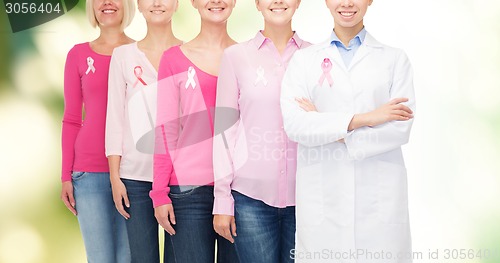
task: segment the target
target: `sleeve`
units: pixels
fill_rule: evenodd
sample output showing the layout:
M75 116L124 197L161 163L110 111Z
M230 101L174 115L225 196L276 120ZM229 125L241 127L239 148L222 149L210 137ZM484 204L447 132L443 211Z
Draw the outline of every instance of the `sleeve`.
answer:
M108 95L106 119L105 144L106 157L113 155L117 155L122 156L122 151L125 115L126 91L126 82L123 73L123 69L120 60L120 54L116 48L113 52L110 63L108 83Z
M343 138L347 135L348 126L354 115L352 112L307 112L301 108L294 99L302 97L312 100L308 91L307 68L303 51L297 51L290 61L286 72L282 82L282 88L280 100L285 131L291 140L308 147L313 147L327 144L335 142Z
M153 184L150 192L150 196L153 202L153 206L156 207L166 204L172 203L168 195L170 191L169 183L171 177L174 172L172 160L170 153L169 147L175 147L175 142L170 141L170 137L173 137L178 127L179 118L173 118L172 116L178 116L179 110L179 94L173 79L173 74L168 61L170 58L164 53L161 59L158 73L157 96L157 115L155 133L155 150L153 158Z
M214 201L213 214L234 215L234 200L231 193L231 185L234 175L234 171L233 162L231 157L234 150L236 138L236 134L239 123L240 114L238 101L239 97L239 89L234 67L231 62L229 52L225 52L222 59L219 74L217 86L217 93L215 119L215 131L213 143L213 156L214 182Z
M350 132L345 141L349 154L354 159L362 159L370 157L396 149L409 142L410 131L413 123L413 119L406 121L393 121L380 125L372 127L363 127ZM415 115L415 97L413 83L413 71L409 60L405 53L401 51L398 55L394 66L392 84L390 91L390 99L405 97L409 99L405 105L412 109Z
M67 56L64 73L64 111L62 123L62 173L61 178L62 182L70 181L73 167L75 152L75 141L82 125L82 119L83 101L82 94L81 79L78 68L78 54L75 46L69 52Z

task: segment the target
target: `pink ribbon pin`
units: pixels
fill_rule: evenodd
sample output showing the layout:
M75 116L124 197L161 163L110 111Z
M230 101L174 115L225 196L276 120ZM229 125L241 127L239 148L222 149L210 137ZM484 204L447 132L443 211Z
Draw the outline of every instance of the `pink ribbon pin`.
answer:
M333 80L330 74L332 68L332 64L329 58L325 58L321 64L321 67L323 71L323 73L319 80L319 85L322 86L325 80L326 78L328 82L330 87L333 85Z
M139 81L145 86L147 85L141 77L142 77L143 71L141 66L136 66L134 69L134 73L137 79L133 86L135 88Z
M188 78L185 84L185 89L188 89L190 85L193 88L191 89L195 89L196 85L195 79L194 78L196 74L196 70L192 67L190 66L188 69Z
M137 79L135 83L133 84L133 88L135 88L140 81L144 86L147 86L146 82L142 79L143 71L142 67L141 66L137 66L135 67L134 68L134 75L135 75ZM141 89L140 90L142 97L143 102L147 112L149 121L152 129L154 129L154 123L152 117L151 112L149 108L144 89L145 88Z
M94 60L89 56L87 59L87 62L88 68L85 73L87 76L92 70L92 73L95 73L96 70L93 64L94 64Z

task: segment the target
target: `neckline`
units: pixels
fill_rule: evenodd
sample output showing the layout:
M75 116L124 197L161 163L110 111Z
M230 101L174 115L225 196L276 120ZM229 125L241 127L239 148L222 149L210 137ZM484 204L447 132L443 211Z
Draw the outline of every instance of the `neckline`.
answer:
M93 50L90 44L90 42L86 42L86 45L87 47L93 54L104 57L109 58L112 56L110 55L101 54Z
M158 71L156 69L152 64L150 60L148 59L146 54L138 47L138 41L136 41L133 43L132 44L139 54L141 54L141 55L150 69L154 71L156 75L158 75Z
M191 63L197 72L201 72L213 78L218 78L218 76L211 74L205 71L200 68L187 57L182 50L180 44L177 48L180 54Z

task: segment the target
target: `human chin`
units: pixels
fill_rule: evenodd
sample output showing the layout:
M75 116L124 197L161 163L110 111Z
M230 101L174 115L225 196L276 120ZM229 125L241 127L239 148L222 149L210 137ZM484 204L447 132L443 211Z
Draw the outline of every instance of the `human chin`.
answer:
M292 15L282 16L278 17L272 16L264 16L265 23L269 25L278 26L278 27L287 25L292 19Z
M108 27L120 26L123 19L123 15L119 15L115 17L96 17L96 21L97 20L99 25L101 26Z
M154 25L159 25L168 24L169 21L171 21L171 16L170 16L165 15L160 17L156 16L144 16L147 24Z

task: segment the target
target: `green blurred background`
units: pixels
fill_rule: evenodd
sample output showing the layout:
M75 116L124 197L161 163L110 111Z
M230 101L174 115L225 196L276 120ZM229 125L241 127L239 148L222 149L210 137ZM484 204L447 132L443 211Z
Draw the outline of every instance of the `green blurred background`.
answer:
M427 0L419 1L397 0L375 0L365 19L366 28L380 41L402 48L408 53L414 67L418 111L410 143L404 147L408 170L411 221L414 251L419 252L414 262L500 262L500 130L500 2L496 0ZM35 28L12 34L4 8L0 6L0 263L26 263L43 262L52 263L85 262L85 253L76 218L66 209L60 200L60 136L63 107L63 71L66 54L74 44L94 39L99 34L86 22L82 0L77 8L59 18ZM315 44L326 39L333 25L330 16L322 0L303 0L294 22L294 27L303 38ZM229 23L230 34L238 41L250 39L263 24L252 0L239 0ZM174 33L186 42L194 37L199 29L199 18L187 0L180 0L180 7L174 18ZM445 260L446 249L489 250L497 254L496 258L475 254L473 258ZM139 12L126 33L139 41L145 34L145 23ZM429 258L429 252L439 251L439 259Z

